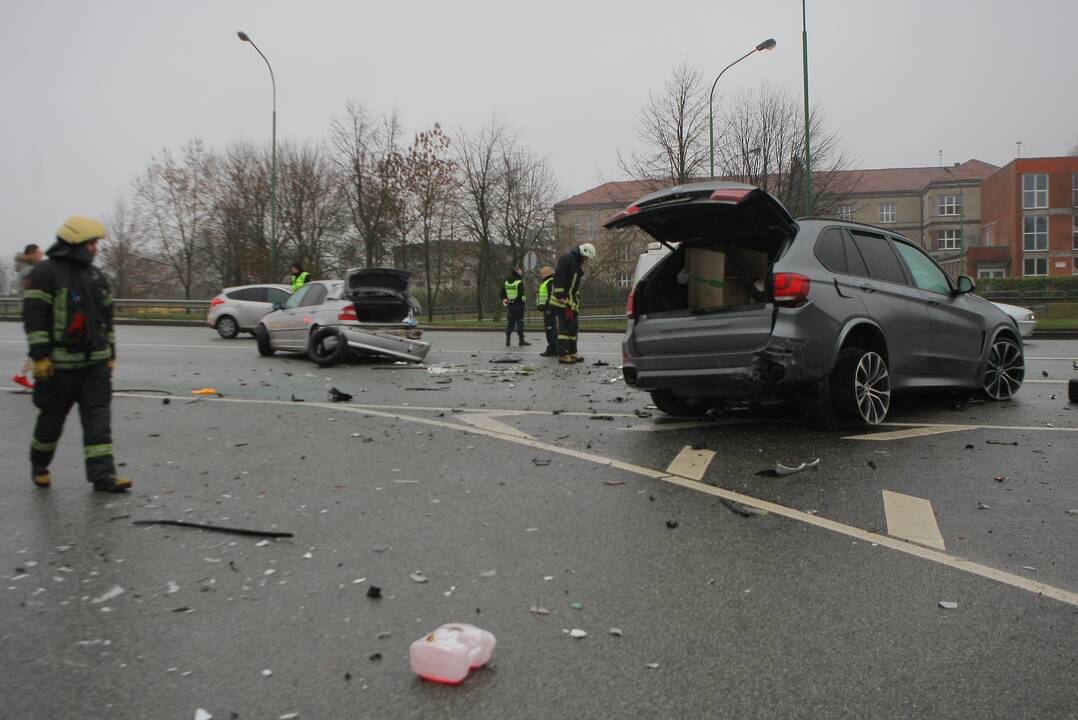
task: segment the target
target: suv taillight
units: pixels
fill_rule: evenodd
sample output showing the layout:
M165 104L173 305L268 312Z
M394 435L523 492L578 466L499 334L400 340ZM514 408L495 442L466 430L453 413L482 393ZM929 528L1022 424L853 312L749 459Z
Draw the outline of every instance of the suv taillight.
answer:
M637 287L634 286L627 298L626 309L626 314L628 318L634 319L636 318L635 305L635 299Z
M344 305L341 309L337 319L340 321L358 321L357 314L353 305Z
M210 308L215 307L225 303L224 296L218 296L213 298L210 303Z
M773 298L775 306L794 307L804 304L807 300L810 289L810 279L806 276L794 273L776 273L773 277Z

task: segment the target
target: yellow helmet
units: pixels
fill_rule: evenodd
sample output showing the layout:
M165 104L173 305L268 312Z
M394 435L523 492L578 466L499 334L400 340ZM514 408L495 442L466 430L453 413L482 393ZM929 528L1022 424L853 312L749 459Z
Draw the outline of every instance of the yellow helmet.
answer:
M67 219L57 232L57 238L64 242L75 245L81 244L106 237L105 228L99 221L86 216L74 215Z

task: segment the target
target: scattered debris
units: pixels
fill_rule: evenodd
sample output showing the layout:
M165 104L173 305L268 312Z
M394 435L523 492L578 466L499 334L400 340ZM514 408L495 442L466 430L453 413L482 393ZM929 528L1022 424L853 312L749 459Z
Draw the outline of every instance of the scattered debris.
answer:
M986 440L984 444L993 445L1001 445L1014 446L1016 447L1020 444L1016 441L1004 441L990 440Z
M589 419L593 420L612 421L615 419L612 415L592 415Z
M620 480L609 479L605 481L605 485L612 486L617 486L624 485L626 481Z
M389 631L382 631L376 634L376 639L387 639L391 637L392 633Z
M278 717L278 720L296 720L300 717L298 713L291 712L293 713L289 713L283 714Z
M868 468L869 467L874 470L877 470L877 465L875 461L874 460L871 460L867 461Z
M124 593L125 589L118 585L114 585L113 587L98 597L91 600L91 603L98 604L105 602L118 596Z
M623 633L622 629L613 627L608 631L611 636L618 637L622 637Z
M951 610L958 608L958 603L953 601L944 601L940 600L938 604L940 608Z
M1078 509L1069 509L1065 511L1068 514L1074 515L1078 515Z
M195 712L194 720L212 720L212 714L202 708L198 708Z
M532 460L533 464L540 467L547 466L551 464L551 459L545 458L533 458Z
M542 615L547 615L551 612L547 608L540 606L536 606L534 605L529 608L529 612L533 614Z
M191 391L191 395L200 396L216 395L220 397L224 396L216 390L212 388L206 387L207 388L196 389Z
M811 461L803 462L799 465L795 467L789 467L777 462L774 469L776 476L783 477L799 473L809 469L818 470L820 459L818 458Z
M508 354L506 355L502 355L489 360L489 363L502 364L520 363L524 359L520 356Z
M378 586L374 585L370 585L367 590L366 595L368 598L377 600L382 598L382 589Z
M304 399L300 398L297 398L293 393L291 396L291 401L294 402L304 402Z
M987 505L980 501L978 501L976 507L979 510L983 510L990 509L990 506Z
M969 450L970 449L974 449L975 446L972 444L968 443L965 445L965 449Z
M409 656L412 672L425 679L451 684L459 683L466 677L471 669L486 665L490 660L497 641L493 634L473 625L461 623L444 625L416 640L410 645Z
M635 415L639 418L650 418L653 413L639 409L635 410Z
M657 669L661 666L660 665L659 663L651 662L647 662L646 664L645 662L645 667L649 669Z
M1021 566L1022 569L1034 572L1037 572L1037 568L1032 566Z
M569 608L579 611L583 609L583 604L579 602L574 601L569 603Z
M422 571L417 570L408 577L415 582L420 584L428 582L428 579Z
M666 527L670 529L675 529L679 527L679 523L677 521L673 520L667 520L666 523Z
M200 523L172 520L134 520L132 525L162 525L194 528L217 532L267 538L289 538L294 537L293 533L287 532L267 531L211 525Z
M592 363L593 368L594 367L604 367L609 366L609 363L605 361L601 360L597 360Z
M376 662L382 660L383 655L379 652L375 652L377 653L374 653L369 656L369 660Z
M1008 477L1004 476L997 476L993 479L998 483L1002 483L1006 481Z
M731 511L743 517L764 516L769 513L765 510L749 506L722 498L721 503Z
M571 637L575 639L582 639L587 637L588 633L581 629L573 628L575 629L565 631Z
M329 400L332 402L347 402L353 400L353 395L341 391L334 387L331 387L329 391Z
M377 553L383 553L392 547L388 544L378 544L373 547L373 550Z
M484 578L491 578L495 577L497 573L496 569L492 569L490 570L482 571L479 575Z
M262 676L267 677L269 677L273 675L273 671L271 669L267 668L261 671Z
M1048 378L1050 377L1049 374L1046 370L1042 370L1041 373L1043 378Z

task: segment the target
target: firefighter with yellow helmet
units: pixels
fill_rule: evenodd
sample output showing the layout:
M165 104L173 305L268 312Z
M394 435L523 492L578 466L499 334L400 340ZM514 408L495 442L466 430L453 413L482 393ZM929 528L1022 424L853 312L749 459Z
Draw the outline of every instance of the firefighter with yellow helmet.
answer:
M121 492L131 487L131 480L117 476L111 436L111 416L112 373L116 359L113 317L113 299L107 277L93 265L99 241L106 236L101 222L85 216L72 216L59 228L55 244L46 252L47 259L34 267L23 295L23 318L34 375L34 403L40 409L31 442L32 481L39 488L48 488L52 480L49 470L69 410L77 402L83 429L83 447L87 480L99 491Z

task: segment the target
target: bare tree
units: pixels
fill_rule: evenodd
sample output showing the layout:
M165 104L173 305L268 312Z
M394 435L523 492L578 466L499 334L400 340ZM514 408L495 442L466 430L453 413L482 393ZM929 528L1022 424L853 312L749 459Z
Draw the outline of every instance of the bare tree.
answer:
M428 320L433 321L433 314L446 270L446 240L453 235L449 226L452 221L453 205L455 198L455 164L449 156L450 138L436 123L432 129L417 134L405 157L404 175L407 191L412 198L417 236L422 262Z
M708 116L707 97L702 90L700 73L684 63L674 70L661 94L651 94L641 113L636 135L643 149L631 151L627 159L619 154L619 168L631 178L653 183L655 188L688 182L706 175L709 152L708 139Z
M345 263L355 264L361 257L367 266L381 264L393 233L393 215L397 198L395 185L397 181L396 174L400 167L398 142L400 133L399 122L395 114L375 122L361 106L349 103L344 116L333 121L331 128L330 148L339 171L340 189L346 203L350 227L363 252L353 244L343 247Z
M456 158L459 169L459 181L460 185L459 206L461 223L465 232L477 246L475 270L476 284L476 311L478 320L484 320L484 293L488 290L486 286L494 273L494 244L496 240L495 218L497 211L497 199L502 182L502 170L499 153L506 136L505 130L497 123L496 119L492 119L491 124L472 135L461 132L457 146Z
M292 260L301 263L315 277L324 277L329 244L339 231L342 218L342 205L338 191L339 180L331 160L318 146L308 143L301 146L286 142L279 153L281 193L278 204L280 226L284 234L283 246L292 254Z
M788 91L765 85L744 93L728 105L721 118L716 150L716 161L723 177L742 181L760 187L779 199L793 215L834 215L848 200L858 181L858 174L849 169L850 163L840 144L837 133L826 129L820 112L814 108L810 114L810 136L813 171L813 195L811 208L806 206L804 179L804 121L800 99Z
M211 242L214 251L208 255L222 285L237 285L260 281L278 281L270 267L270 247L268 221L271 176L270 159L266 150L247 143L236 143L228 146L216 165L213 187Z
M497 209L495 224L500 239L508 246L511 264L515 266L519 265L524 255L548 240L552 232L553 215L552 209L557 193L557 183L546 160L535 155L527 149L520 146L511 138L504 138L500 150L501 180L495 194Z
M215 159L203 146L200 140L194 139L183 146L178 160L166 149L153 159L144 174L135 181L134 209L138 224L147 239L152 242L172 275L182 288L185 299L189 299L205 259L203 246L207 231L209 203L211 197L209 184L212 177Z
M101 245L100 258L102 267L110 279L113 295L122 298L136 297L136 290L143 290L145 285L140 279L145 279L150 262L144 256L144 242L135 221L134 215L130 212L124 199L120 198L104 216L104 222L107 232L107 240Z

